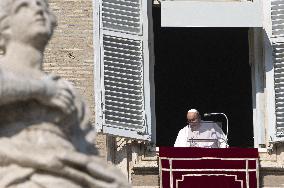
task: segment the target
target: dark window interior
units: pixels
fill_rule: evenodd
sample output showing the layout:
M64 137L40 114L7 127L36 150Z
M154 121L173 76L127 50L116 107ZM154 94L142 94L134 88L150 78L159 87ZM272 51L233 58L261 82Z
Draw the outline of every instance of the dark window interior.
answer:
M199 110L201 114L208 112L222 112L226 113L229 119L229 143L231 147L253 147L252 97L251 90L251 75L249 63L248 28L162 28L160 25L160 8L154 7L153 10L155 49L155 100L157 131L157 146L173 146L179 130L186 125L186 114L189 108L195 108ZM222 116L216 116L209 118L202 118L205 120L221 121L224 126L226 122Z

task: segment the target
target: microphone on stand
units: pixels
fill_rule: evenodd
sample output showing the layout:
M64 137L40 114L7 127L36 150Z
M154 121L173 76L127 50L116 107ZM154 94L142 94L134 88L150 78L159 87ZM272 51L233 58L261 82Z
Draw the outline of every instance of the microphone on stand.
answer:
M212 116L213 115L217 115L222 114L224 113L204 113L204 117Z
M228 118L226 114L224 113L204 113L204 117L208 117L214 115L223 115L226 119L226 129L227 127L226 132L226 141L228 145L228 139L229 125Z

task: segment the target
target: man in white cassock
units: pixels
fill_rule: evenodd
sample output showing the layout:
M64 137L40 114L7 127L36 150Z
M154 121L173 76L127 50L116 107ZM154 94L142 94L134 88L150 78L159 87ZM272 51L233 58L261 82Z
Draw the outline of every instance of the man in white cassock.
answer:
M227 139L224 133L220 127L214 122L210 122L202 121L199 113L196 109L192 109L188 111L187 116L187 120L188 124L182 129L179 132L175 142L174 147L193 147L214 148L224 148L228 147L227 143Z

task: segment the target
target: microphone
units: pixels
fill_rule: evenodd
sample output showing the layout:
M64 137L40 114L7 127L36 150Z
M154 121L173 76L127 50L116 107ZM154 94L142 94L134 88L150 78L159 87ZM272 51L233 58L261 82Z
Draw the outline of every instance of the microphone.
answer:
M208 117L214 115L223 114L221 113L204 113L204 117Z

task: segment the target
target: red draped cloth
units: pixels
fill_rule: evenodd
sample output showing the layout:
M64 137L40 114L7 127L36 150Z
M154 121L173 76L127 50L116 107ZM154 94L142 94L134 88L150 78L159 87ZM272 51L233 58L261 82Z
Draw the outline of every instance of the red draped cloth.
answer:
M166 188L256 188L258 181L258 150L254 148L204 148L160 147L159 150L160 178L161 187Z

